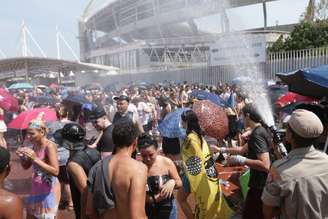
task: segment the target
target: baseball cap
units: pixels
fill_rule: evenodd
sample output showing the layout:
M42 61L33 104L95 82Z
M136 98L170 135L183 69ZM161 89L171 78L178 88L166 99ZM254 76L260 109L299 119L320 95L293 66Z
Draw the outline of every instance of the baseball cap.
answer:
M130 101L130 98L128 96L124 95L120 95L120 96L113 97L114 100L117 101L123 101L124 100L128 102Z
M310 111L302 109L298 109L294 111L293 112L288 122L289 127L298 135L304 138L315 138L319 137L322 133L324 128L322 123L317 115Z
M9 163L10 161L10 154L7 149L4 148L0 146L0 173L2 172Z
M103 107L99 106L96 106L91 112L88 117L88 118L91 122L97 120L97 119L102 117L106 115L106 113Z

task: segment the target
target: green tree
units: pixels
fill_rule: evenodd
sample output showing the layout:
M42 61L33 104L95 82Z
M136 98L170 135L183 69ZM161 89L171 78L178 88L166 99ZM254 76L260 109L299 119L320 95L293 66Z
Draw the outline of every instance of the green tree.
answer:
M268 51L273 52L293 50L306 49L319 47L328 46L328 19L323 20L317 20L313 22L302 22L295 26L294 30L291 32L290 36L283 40L282 35L270 48L269 46Z

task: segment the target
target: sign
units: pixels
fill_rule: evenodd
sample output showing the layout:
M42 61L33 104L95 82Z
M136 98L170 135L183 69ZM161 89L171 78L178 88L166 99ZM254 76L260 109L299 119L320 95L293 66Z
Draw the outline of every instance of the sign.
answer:
M244 64L266 62L266 41L264 35L260 36L242 34L238 33L234 33L232 34L228 34L222 37L210 46L210 66L227 65L233 65Z

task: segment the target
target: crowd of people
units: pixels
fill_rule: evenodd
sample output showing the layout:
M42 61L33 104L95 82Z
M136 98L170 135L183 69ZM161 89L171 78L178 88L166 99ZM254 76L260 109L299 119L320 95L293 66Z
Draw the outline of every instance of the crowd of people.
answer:
M282 139L288 150L288 157L282 157L273 138L273 134L264 122L258 106L254 104L256 97L248 97L238 86L219 83L215 86L183 83L179 84L174 83L129 85L118 91L107 91L98 87L75 89L58 88L41 91L19 92L15 94L20 104L19 111L15 113L0 111L0 149L0 184L3 188L5 179L10 171L10 150L14 150L7 142L3 133L7 132L6 123L22 112L38 107L46 107L54 109L57 115L57 121L47 122L43 112L29 122L28 128L19 132L17 155L24 169L32 168L30 195L22 200L12 192L0 188L0 218L42 218L51 219L56 218L59 209L74 210L75 218L130 218L177 219L178 204L187 219L232 218L241 210L241 217L246 219L299 218L328 218L328 212L325 207L328 196L328 171L325 167L328 163L327 149L328 117L328 104L324 101L320 101L298 105L290 115L282 117L277 108L275 119L279 128L286 128ZM202 129L197 115L192 109L193 104L203 98L193 94L195 90L216 94L224 106L229 125L228 135L223 139L213 139ZM222 184L216 167L219 157L224 158L226 166L246 166L250 170L249 188L242 209L235 209L221 190ZM181 129L185 130L185 136L173 138L161 135L157 127L171 113L181 108L188 108L180 115ZM54 102L33 102L33 97L46 94ZM195 207L187 200L190 195L194 199Z

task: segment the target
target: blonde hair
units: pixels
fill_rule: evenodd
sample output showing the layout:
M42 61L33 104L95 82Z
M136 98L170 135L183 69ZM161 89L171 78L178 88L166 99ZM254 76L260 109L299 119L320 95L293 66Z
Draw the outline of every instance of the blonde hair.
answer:
M60 119L68 117L68 111L66 107L62 105L56 109L56 115L58 119Z
M44 131L45 135L48 133L48 129L45 122L44 117L45 113L44 112L40 112L37 117L37 118L30 121L28 127L28 128L35 129L42 131Z

